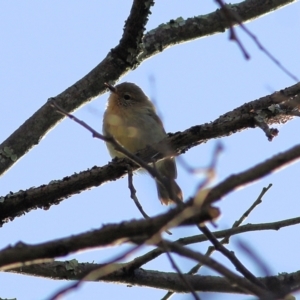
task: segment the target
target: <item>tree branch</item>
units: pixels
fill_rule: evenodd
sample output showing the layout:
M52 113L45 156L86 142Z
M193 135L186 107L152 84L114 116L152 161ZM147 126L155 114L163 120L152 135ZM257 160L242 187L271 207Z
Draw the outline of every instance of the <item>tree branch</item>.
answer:
M210 268L220 274L224 276L231 284L235 285L246 293L250 293L256 295L260 297L265 297L271 294L267 291L249 281L241 281L242 278L237 275L213 259L202 254L182 246L182 245L172 242L165 241L169 248L172 252L185 257L192 259Z
M157 216L150 219L134 220L127 222L122 222L119 224L112 224L106 225L99 229L72 236L34 245L28 245L22 242L18 242L15 246L9 246L0 251L0 270L4 270L21 266L25 263L34 263L49 262L52 258L66 255L81 250L105 246L111 246L128 242L142 244L147 241L150 244L156 243L157 239L151 239L155 236L158 236L162 230L167 230L164 228L168 223L168 227L180 225L176 223L169 224L175 217L179 215L186 206L184 203L181 207L177 206L166 213ZM182 225L191 224L195 222L201 223L211 219L211 210L218 212L214 207L209 210L203 210L191 219L186 218L182 221Z
M143 33L150 13L150 9L153 4L153 0L134 0L128 19L125 23L123 35L118 45L108 53L106 57L92 70L84 77L60 94L54 98L55 102L69 112L76 110L85 103L102 94L106 91L105 82L115 82L119 78L130 70L136 68L136 61L135 57L140 53ZM6 171L19 159L30 150L33 146L37 145L45 134L61 121L64 117L58 114L46 103L26 121L9 137L0 145L0 149L12 149L14 154L14 160L9 157L1 157L0 170L0 175Z
M228 136L236 132L241 131L254 126L254 117L260 115L269 124L280 123L284 123L293 118L288 113L299 109L300 95L300 83L297 84L275 93L247 103L221 116L213 122L200 125L194 126L182 132L178 132L170 135L167 139L168 148L173 150L172 155L179 155L198 145L206 142L210 139ZM0 224L3 224L33 209L41 208L46 210L52 205L56 204L74 194L79 193L87 189L101 185L109 181L113 181L126 175L129 165L133 171L139 167L126 159L116 159L107 165L102 167L96 167L80 173L65 177L61 180L56 180L36 188L31 188L27 190L9 194L0 198ZM153 149L147 148L140 152L140 156L148 163L164 158L165 154L157 154Z
M185 42L223 32L231 26L239 24L235 18L231 18L230 21L222 14L220 10L216 10L215 12L206 15L185 19L180 17L175 20L171 20L146 33L143 42L143 51L138 58L141 62L150 57L161 52L167 48ZM289 4L295 2L295 0L280 0L265 2L258 0L247 0L236 4L227 4L226 7L229 11L239 16L241 21L248 22Z
M228 229L214 232L214 235L218 238L223 238L227 239L232 236L243 233L247 232L269 230L279 230L282 228L294 225L300 224L300 217L288 219L276 222L257 224L247 224L239 227L235 227ZM138 257L127 263L126 268L130 271L140 267L154 259L160 255L164 253L161 248L157 248L152 250L145 254ZM187 245L191 244L200 243L208 240L206 236L202 234L197 235L178 239L176 242L182 245Z
M122 269L94 281L99 282L119 283L120 284L144 287L149 287L164 290L169 290L178 293L189 293L189 291L180 279L177 273L155 271L144 269L136 269L133 273L128 273ZM98 269L102 265L89 263L78 263L74 264L71 262L55 261L55 262L36 265L24 266L20 269L8 270L8 272L26 275L30 275L57 280L80 280L94 270ZM189 282L195 291L202 292L212 292L236 294L244 294L244 292L230 284L227 279L221 277L215 276L190 275L184 274L185 279ZM277 276L271 276L262 278L258 276L258 279L277 295L279 291L286 291L290 289L292 281L295 287L300 286L300 271L292 273L282 273ZM245 278L240 280L246 281Z
M105 92L104 82L115 82L129 71L137 67L137 65L146 59L160 52L165 48L197 38L225 31L229 26L221 15L219 10L206 16L192 18L185 20L180 18L176 20L172 20L147 33L142 41L142 35L150 13L150 7L154 1L140 0L135 0L124 28L124 32L119 44L113 49L107 55L98 65L85 76L63 92L55 97L54 100L67 111L71 112ZM64 118L52 111L46 103L34 114L26 121L9 137L0 145L0 174L6 172L13 164L30 150L33 146L37 145L46 134ZM243 21L248 21L263 15L282 6L289 4L296 0L281 0L271 1L264 3L258 0L247 0L230 7L237 12Z

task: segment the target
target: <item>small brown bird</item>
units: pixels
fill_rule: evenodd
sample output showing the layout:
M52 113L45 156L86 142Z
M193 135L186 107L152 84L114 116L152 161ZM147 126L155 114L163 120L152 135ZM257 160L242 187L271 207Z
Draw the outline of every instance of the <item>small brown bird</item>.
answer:
M162 140L167 136L161 120L157 115L153 104L145 94L140 87L132 83L126 82L114 86L106 84L111 93L108 99L107 107L103 119L103 134L107 136L112 136L125 148L130 152L135 153L149 145L155 144ZM175 181L177 174L176 164L174 158L167 158L156 163L156 167L159 173L169 180L174 193L175 193L181 201L183 197L181 189ZM156 181L158 196L162 204L168 205L173 202L170 198L169 192L165 189L163 185ZM123 154L115 150L111 143L106 143L107 147L111 157L123 157Z

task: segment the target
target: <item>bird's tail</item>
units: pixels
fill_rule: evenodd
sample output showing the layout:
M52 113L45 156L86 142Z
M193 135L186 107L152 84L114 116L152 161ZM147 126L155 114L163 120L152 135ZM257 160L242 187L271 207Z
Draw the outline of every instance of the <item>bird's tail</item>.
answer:
M182 201L183 199L183 195L181 189L178 185L174 179L172 179L168 178L169 182L169 186L168 190L164 185L163 186L160 182L156 181L157 190L158 196L162 204L167 205L171 204L175 202L176 204L176 200L174 198L175 196L176 198Z
M176 163L174 158L166 158L166 159L159 161L156 165L157 170L160 174L162 176L166 179L166 186L160 182L156 180L156 184L157 188L158 196L162 204L168 205L175 202L175 203L178 202L178 198L181 202L183 199L183 195L181 190L175 180L177 176L177 172Z

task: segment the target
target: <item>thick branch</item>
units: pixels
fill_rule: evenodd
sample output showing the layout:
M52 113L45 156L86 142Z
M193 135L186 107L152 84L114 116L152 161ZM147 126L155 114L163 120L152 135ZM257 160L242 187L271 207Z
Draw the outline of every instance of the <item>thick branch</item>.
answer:
M230 281L231 284L235 285L247 293L251 293L260 297L264 299L272 299L268 296L273 296L267 290L260 287L247 280L246 282L240 279L245 279L237 275L219 263L215 260L200 253L192 250L179 244L170 242L166 242L171 251L181 256L192 259L204 265L209 267L221 275L223 275L226 279Z
M17 267L27 262L39 263L44 261L48 262L50 259L90 248L112 246L128 242L132 242L137 244L141 244L150 239L156 234L159 234L168 223L181 213L183 209L187 207L184 203L181 207L176 207L164 214L159 215L150 219L134 220L127 222L122 222L119 224L111 224L103 226L101 229L95 230L89 232L55 240L35 245L30 245L20 242L13 246L9 246L0 251L0 270ZM211 214L211 210L218 212L218 209L210 208L210 210L203 210L195 215L191 219L186 218L180 224L187 225L194 224L194 222L201 223L212 219Z
M163 25L156 29L149 32L145 37L143 44L141 39L150 11L150 7L153 3L152 1L140 0L135 0L125 26L123 36L118 46L111 50L98 66L85 76L53 99L67 111L71 112L105 92L104 82L114 82L131 70L137 67L139 63L163 50L164 48L193 39L217 33L222 32L229 27L228 22L221 14L219 10L206 16L191 18L187 20L179 19ZM10 136L0 146L0 156L1 160L0 169L0 175L6 171L19 159L33 147L39 143L43 136L62 120L62 116L58 114L45 104ZM270 1L267 3L256 0L247 0L239 4L230 6L241 16L242 20L247 21L279 8L284 5L294 2L294 0L282 0ZM6 155L2 155L1 151L6 151Z
M269 159L264 162L257 165L251 168L244 172L230 176L222 182L211 189L205 201L206 203L210 204L221 199L223 196L232 191L238 186L240 187L253 182L271 173L285 165L289 164L296 161L300 159L300 144L287 151L278 154Z
M296 218L288 219L275 222L258 224L247 224L242 226L214 232L214 235L218 238L228 238L234 235L243 233L247 232L269 230L279 230L282 228L294 225L300 224L300 217ZM157 248L152 250L147 253L136 258L126 264L126 269L130 271L142 266L164 253L164 252L161 248ZM177 239L179 240L175 241L182 245L188 245L196 243L200 243L208 240L206 236L202 234L199 235L198 235Z
M161 272L143 269L138 269L131 273L127 273L121 269L113 273L100 279L94 281L106 282L145 287L149 287L168 291L169 290L178 293L190 293L180 279L177 273L165 272ZM68 262L57 261L50 263L46 263L38 265L25 266L19 269L8 270L8 272L27 275L32 275L57 280L79 280L94 270L98 269L102 265L87 263L81 263L71 264ZM184 274L185 278L191 285L195 291L204 292L231 293L244 293L239 289L234 287L229 283L227 279L220 277L212 276L188 275ZM292 282L294 286L300 286L300 271L292 273L282 273L277 276L271 276L258 279L277 295L279 291L288 291ZM246 281L244 278L240 280Z
M213 122L191 127L183 132L178 132L170 136L166 141L169 145L169 149L173 149L173 155L178 155L197 145L204 143L209 139L227 136L254 126L254 117L259 115L267 124L279 123L283 123L292 118L288 113L298 110L300 99L300 85L299 83L286 89L247 103L221 116ZM4 197L0 197L0 221L2 224L33 209L42 208L49 208L51 205L56 204L74 194L79 193L84 190L101 185L109 181L113 181L126 175L129 164L134 172L138 167L130 162L120 159L102 167L95 167L89 170L62 179L54 181L47 185L43 185L37 188L33 188L15 193L11 193ZM155 152L149 148L140 153L144 157L146 162L152 162ZM164 156L160 155L155 154L156 161Z
M137 66L135 58L140 51L143 33L150 13L150 8L153 4L153 0L134 0L131 11L124 28L124 32L119 44L107 54L100 64L84 77L60 94L55 97L54 99L58 105L62 106L65 110L69 112L73 111L106 91L105 82L114 82L121 76ZM46 103L10 136L0 145L0 149L8 149L12 150L14 154L13 158L3 156L0 165L0 175L6 171L20 158L34 146L38 144L44 135L62 120L64 117L56 112L53 108Z
M143 51L139 57L139 60L142 61L174 45L215 34L223 32L231 26L237 25L237 21L234 17L229 20L227 16L225 17L220 10L215 10L217 11L203 16L198 16L186 19L180 18L173 20L161 25L145 34L143 41ZM266 2L259 0L247 0L237 4L231 4L226 6L226 8L239 16L241 21L246 22L255 19L291 3L296 1L294 0L279 0Z
M24 262L48 259L69 254L75 251L104 246L110 246L132 240L138 242L144 241L160 230L168 222L180 213L181 209L177 207L168 212L147 220L135 220L118 224L107 225L100 229L92 231L87 233L75 235L69 238L63 238L48 242L35 245L28 245L23 243L19 243L15 246L10 246L0 251L0 266L2 270L23 266ZM215 233L218 238L239 233L256 230L266 230L268 229L277 230L283 227L293 225L299 223L300 218L286 220L272 223L247 225ZM124 264L124 268L130 273L135 269L155 258L163 252L161 249L156 249L127 264ZM206 237L201 235L177 240L178 244L185 245L199 242L206 241ZM203 222L207 217L203 212L198 215L198 222ZM192 220L186 222L192 224L197 221L194 217Z
M155 258L162 253L162 249L156 249L144 255L135 259L131 262L124 264L115 272L100 279L100 281L150 287L181 293L188 292L185 285L183 285L177 274L139 269L140 266ZM19 269L8 270L6 271L20 274L37 276L59 280L80 280L92 271L101 268L100 264L79 263L75 260L63 262L55 261L55 262L24 266ZM211 292L234 293L242 293L239 289L234 288L229 284L227 280L219 277L205 276L195 276L185 275L185 277L196 291ZM283 227L300 223L300 217L271 223L257 224L250 224L239 227L221 231L214 232L215 236L219 238L232 236L232 235L249 231L260 230L278 230ZM290 287L290 283L293 282L293 288L300 284L300 272L290 274L285 273L278 276L274 276L265 278L259 278L269 289L277 294L280 291L284 291ZM199 242L207 240L204 235L200 235L181 239L176 241L183 245ZM128 267L128 264L133 267Z

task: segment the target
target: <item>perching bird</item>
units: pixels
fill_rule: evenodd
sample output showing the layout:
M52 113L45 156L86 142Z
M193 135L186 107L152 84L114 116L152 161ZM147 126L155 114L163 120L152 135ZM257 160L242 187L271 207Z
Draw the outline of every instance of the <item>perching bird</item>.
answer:
M112 136L125 148L130 152L134 153L148 146L159 142L167 136L163 126L162 122L156 113L154 105L144 93L140 87L132 83L125 82L115 86L106 84L111 93L108 99L107 107L103 119L103 134L107 136ZM175 181L177 174L176 164L174 158L167 158L156 163L156 168L161 175L168 179L174 192L181 201L183 197L181 189ZM162 204L168 204L172 203L169 193L165 187L160 182L156 181L158 196ZM123 153L117 152L110 143L106 143L107 147L111 157L124 157Z

